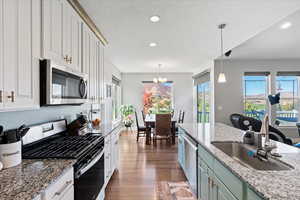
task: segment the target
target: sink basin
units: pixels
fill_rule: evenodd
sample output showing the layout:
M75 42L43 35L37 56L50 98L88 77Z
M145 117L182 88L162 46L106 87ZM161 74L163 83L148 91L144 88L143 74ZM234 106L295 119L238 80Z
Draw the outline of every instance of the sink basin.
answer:
M293 167L276 159L271 158L269 157L268 161L262 161L255 157L249 156L248 153L249 151L253 151L254 149L252 146L245 144L237 142L212 142L212 144L223 152L237 161L242 165L246 167L251 168L258 170L269 171L276 171L289 170L293 169Z

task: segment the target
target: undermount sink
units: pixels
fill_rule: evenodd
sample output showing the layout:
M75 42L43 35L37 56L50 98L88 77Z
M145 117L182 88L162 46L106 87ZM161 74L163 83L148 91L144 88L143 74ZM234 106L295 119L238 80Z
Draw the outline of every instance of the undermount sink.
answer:
M255 157L251 156L248 155L249 151L253 151L255 149L249 145L237 142L212 142L212 144L223 152L237 161L242 165L246 167L264 171L276 171L289 170L293 169L293 167L276 159L271 158L269 157L268 161L262 161Z

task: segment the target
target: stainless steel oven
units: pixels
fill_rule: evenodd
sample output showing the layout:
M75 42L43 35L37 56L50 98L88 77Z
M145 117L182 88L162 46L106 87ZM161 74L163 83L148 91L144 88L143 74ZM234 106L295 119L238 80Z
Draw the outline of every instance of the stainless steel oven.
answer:
M77 72L67 67L58 65L54 63L50 60L40 60L40 97L41 105L68 105L66 104L72 105L76 105L85 103L88 101L87 96L87 86L88 76L85 74Z
M78 160L74 166L75 174L74 176L75 178L74 182L75 200L96 200L102 190L105 183L105 173L104 169L105 165L104 152L103 147L104 143L102 142L97 144L94 148L90 150Z

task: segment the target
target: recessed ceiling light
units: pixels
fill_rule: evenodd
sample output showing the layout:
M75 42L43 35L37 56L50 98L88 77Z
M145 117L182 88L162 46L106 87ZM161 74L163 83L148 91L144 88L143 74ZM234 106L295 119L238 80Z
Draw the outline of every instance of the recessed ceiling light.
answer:
M157 45L157 43L153 42L148 45L151 47L156 47Z
M155 23L156 22L160 21L160 17L156 15L150 17L150 21Z
M287 29L291 27L292 25L292 23L290 22L286 22L284 23L279 27L282 29Z

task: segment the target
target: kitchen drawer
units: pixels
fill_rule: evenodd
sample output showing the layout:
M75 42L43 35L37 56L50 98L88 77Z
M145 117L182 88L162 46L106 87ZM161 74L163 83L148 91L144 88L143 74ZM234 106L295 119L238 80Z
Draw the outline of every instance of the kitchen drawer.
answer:
M36 196L33 200L41 200L41 195L40 194Z
M215 160L214 167L214 171L216 175L219 179L230 191L237 199L243 199L243 182L237 177L229 170L222 164L217 160Z
M110 143L111 139L111 135L110 134L108 135L104 138L105 144L106 145L108 145Z
M198 158L199 156L201 160L202 159L208 166L208 167L213 168L214 160L215 160L213 156L205 149L203 148L205 147L201 147L203 146L199 144L198 147Z
M118 127L117 130L115 130L112 134L111 138L113 139L111 140L118 140L119 138L120 129Z
M251 189L249 188L247 188L247 200L263 200L263 198L262 198L255 192Z
M104 186L96 199L97 200L104 200L105 198L105 189Z
M74 192L73 186L74 182L74 175L73 168L70 168L70 169L58 178L57 179L56 181L46 188L46 189L43 194L43 200L62 200L62 198L67 192L69 196L71 192L69 191L70 189ZM68 200L72 200L70 197Z
M74 200L74 187L68 187L68 190L67 188L66 192L63 193L59 199L60 200Z

